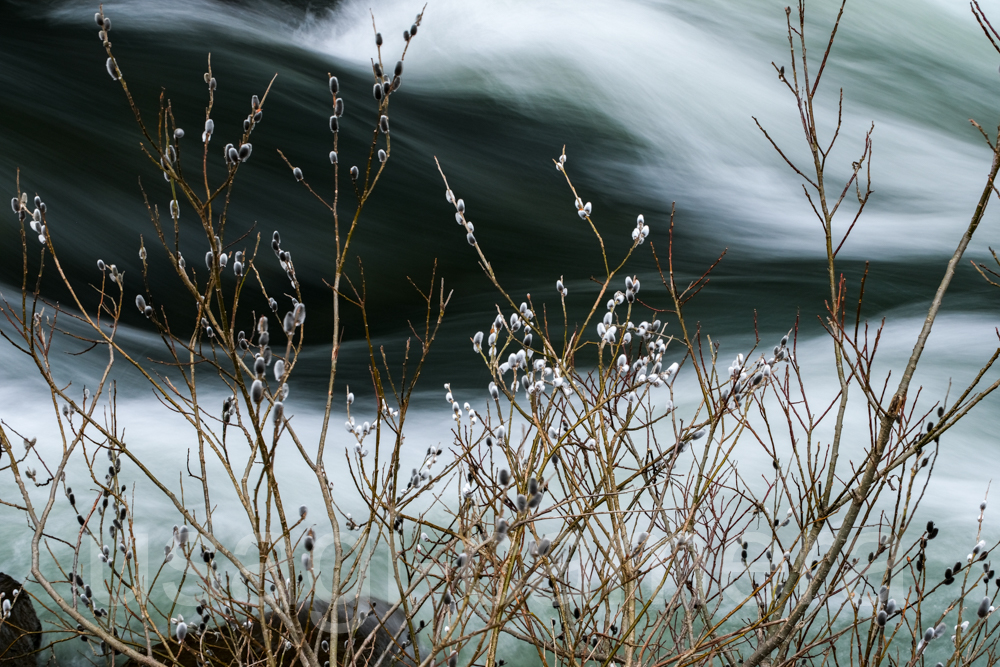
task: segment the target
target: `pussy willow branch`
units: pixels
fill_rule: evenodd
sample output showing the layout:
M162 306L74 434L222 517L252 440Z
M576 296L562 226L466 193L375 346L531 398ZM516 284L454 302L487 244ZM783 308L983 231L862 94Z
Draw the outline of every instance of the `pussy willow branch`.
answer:
M762 642L744 664L748 667L755 667L774 650L786 642L818 593L835 561L846 543L877 474L878 467L897 417L905 402L909 386L946 293L961 259L981 221L993 192L994 181L1000 168L1000 151L995 151L986 183L968 226L948 263L902 376L888 407L881 419L878 435L868 455L864 474L858 485L852 492L853 500L848 507L834 541L821 561L809 586L799 602L791 611L782 625ZM786 600L790 597L799 577L796 572L790 574L785 595Z

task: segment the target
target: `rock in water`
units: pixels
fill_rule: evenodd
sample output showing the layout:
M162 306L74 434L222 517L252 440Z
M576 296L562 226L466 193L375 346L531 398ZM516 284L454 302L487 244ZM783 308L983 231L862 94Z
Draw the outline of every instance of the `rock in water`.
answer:
M9 617L0 622L0 662L6 667L35 667L42 640L41 626L29 597L23 590L21 584L0 571L0 592L4 600L13 599ZM14 599L14 591L20 592Z
M402 610L398 610L387 616L390 604L382 600L363 597L355 604L354 596L346 596L338 603L336 624L331 626L328 613L329 603L318 599L301 603L298 609L298 620L310 645L315 645L318 638L322 644L317 657L321 665L331 659L331 644L336 643L338 665L344 665L347 649L354 653L352 663L356 665L374 665L381 660L382 667L414 667L416 663ZM261 664L266 657L264 635L258 622L248 631L239 625L210 628L199 638L188 634L183 647L173 639L168 646L153 644L153 658L182 667L200 667L205 663L199 647L211 651L210 658L213 665L231 667L248 664ZM269 641L272 646L281 647L284 641L281 623L275 614L268 614ZM278 666L289 667L299 663L296 650L277 650ZM130 660L121 667L138 667L140 663ZM136 647L141 653L146 654L145 647ZM171 651L176 658L170 660Z

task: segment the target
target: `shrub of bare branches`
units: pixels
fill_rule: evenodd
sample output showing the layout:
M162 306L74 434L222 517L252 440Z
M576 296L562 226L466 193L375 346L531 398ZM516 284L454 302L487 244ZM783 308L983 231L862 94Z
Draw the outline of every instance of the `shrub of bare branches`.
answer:
M133 665L290 664L501 665L529 661L545 664L698 665L997 664L991 541L981 534L938 536L941 526L916 519L948 430L1000 385L987 379L1000 348L955 395L922 398L911 382L947 290L989 202L1000 161L996 138L983 131L992 159L980 199L942 278L906 365L889 380L873 371L881 329L860 317L865 284L847 284L836 257L872 195L870 130L844 183L828 180L826 161L840 133L822 137L814 105L844 7L818 50L807 52L803 2L787 14L788 62L774 71L796 107L810 161L801 164L760 129L798 177L824 234L829 294L823 319L838 383L832 402L819 402L798 357L798 322L788 322L788 335L727 354L686 313L714 269L684 285L673 269L674 216L610 230L574 183L566 150L551 162L565 179L566 195L601 255L589 293L586 311L566 307L570 286L560 277L524 298L504 288L468 214L478 206L452 190L439 163L446 201L475 261L495 288L496 308L470 336L468 348L492 377L478 393L445 384L439 403L454 422L439 444L415 454L405 435L417 386L452 293L435 271L417 292L425 310L394 366L369 333L363 274L356 273L351 243L384 171L392 166L391 108L423 13L399 42L374 34L371 140L365 155L342 157L337 146L345 102L337 77L329 74L331 190L327 191L282 153L293 179L326 210L333 228L329 373L320 411L298 408L289 384L302 362L306 310L295 262L280 236L235 231L227 216L234 183L250 160L271 87L252 97L241 136L228 145L215 136L216 71L207 68L204 126L184 132L165 96L152 122L141 113L113 49L110 17L95 15L108 70L135 116L146 158L168 185L143 188L158 267L140 239L141 276L126 276L109 257L97 259L94 275L78 276L63 268L62 215L23 189L10 202L21 230L22 287L19 297L2 302L6 351L30 356L50 396L57 443L46 446L8 414L1 429L4 510L31 530L29 593L45 610L47 644L33 649L46 658L72 638L91 661L109 665L122 655ZM176 469L161 470L119 425L114 368L122 363L140 375L161 406L184 424L189 442ZM337 374L346 335L367 342L371 383L359 401ZM122 332L121 315L134 306L163 344L157 359L139 357ZM82 347L105 358L100 376L84 388L52 356ZM205 257L184 257L178 248L182 216L196 219ZM157 305L167 271L192 307L183 317ZM868 415L870 441L845 443L845 421L853 412ZM169 505L176 523L142 515L148 493ZM751 455L771 464L762 480L741 471L738 461ZM630 249L616 257L605 247L608 234L631 235ZM39 285L52 273L69 299L48 300ZM629 271L639 252L656 261L655 277ZM257 269L265 262L278 262L288 279L276 285ZM975 3L972 9L994 47L1000 39ZM4 599L0 638L18 628ZM362 331L344 331L345 308L359 313ZM306 484L321 501L309 508L296 502ZM206 165L224 162L225 178L211 184ZM365 508L359 517L344 510L349 495ZM942 572L928 567L932 553L952 565ZM138 536L148 534L165 548L146 550Z

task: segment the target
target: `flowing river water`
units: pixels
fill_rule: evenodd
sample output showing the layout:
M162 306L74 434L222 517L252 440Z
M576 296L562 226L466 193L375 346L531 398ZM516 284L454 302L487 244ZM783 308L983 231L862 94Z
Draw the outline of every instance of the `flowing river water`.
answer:
M766 350L800 318L798 359L817 397L832 399L836 385L831 344L817 321L828 293L822 231L790 170L753 123L755 116L796 162L809 163L795 104L770 64L788 65L783 3L759 0L471 3L433 0L407 56L402 88L393 96L393 157L353 241L363 261L373 336L398 359L409 319L423 317L408 276L424 286L434 265L454 295L409 424L414 453L449 440L450 414L440 383L449 382L471 400L484 400L489 374L471 350L470 335L489 326L498 300L458 227L433 160L436 155L476 225L476 235L510 293L556 303L554 283L561 275L570 289L569 312L581 316L593 298L601 260L592 234L576 215L571 194L551 161L566 147L567 165L614 257L626 251L636 216L642 212L662 253L672 202L677 206L674 257L682 282L694 278L726 249L727 255L689 311L728 359L750 349L757 325ZM331 3L127 1L104 4L121 68L146 119L152 119L162 89L193 148L204 118L206 58L219 82L214 113L218 148L238 134L250 100L277 74L250 159L235 190L229 225L268 237L276 229L295 258L309 310L309 347L293 381L289 405L305 438L315 437L328 371L329 297L322 280L331 276L333 232L328 216L297 187L277 148L319 185L330 184L327 72L339 75L347 105L339 154L343 167L363 160L375 118L369 63L374 54L370 8L386 40L385 61L393 63L419 4L400 0ZM853 295L866 262L870 263L863 317L887 325L876 377L899 376L946 263L970 219L990 165L990 152L968 118L993 128L1000 119L999 62L964 3L922 0L849 3L818 99L827 137L836 126L838 90L843 87L843 127L827 175L842 181L873 122L872 201L837 258ZM139 136L118 85L107 75L90 4L76 1L5 2L0 37L0 191L13 195L18 172L22 188L45 199L62 265L82 283L97 280L96 258L115 263L139 286L139 236L154 239L139 185L163 208L170 197L166 184L138 149ZM965 262L960 268L916 378L931 403L968 382L997 346L997 292ZM923 511L968 542L997 457L996 400L990 398L948 434ZM119 409L132 446L157 469L175 470L192 438L132 373L120 374ZM51 453L58 449L50 399L27 356L0 347L0 418ZM358 393L358 408L375 414L360 323L348 314L341 377ZM22 579L28 574L28 526L16 512L4 507L0 569ZM16 301L21 269L19 227L11 213L0 226L0 289ZM149 493L140 517L153 559L177 518L166 502ZM122 334L139 354L155 355L159 341L143 318L129 311ZM965 258L985 262L1000 236L996 209L989 211ZM56 361L67 382L94 383L102 361L92 355ZM649 299L667 303L649 252L640 252L633 265ZM816 2L808 17L815 58L835 13L830 2ZM869 436L862 408L848 417L848 447L856 459ZM766 472L771 462L752 446L738 453L741 468ZM152 285L159 304L182 304L180 289ZM192 259L204 251L190 226L181 246ZM265 280L285 280L266 251L260 269ZM1000 525L988 510L984 538L994 540ZM14 502L17 490L4 479L0 498ZM68 510L54 519L56 526L76 526ZM150 263L165 259L153 248ZM838 234L850 223L845 210Z

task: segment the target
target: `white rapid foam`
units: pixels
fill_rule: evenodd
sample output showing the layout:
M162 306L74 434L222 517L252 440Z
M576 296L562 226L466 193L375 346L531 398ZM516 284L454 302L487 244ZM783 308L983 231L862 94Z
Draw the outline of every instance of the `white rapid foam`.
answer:
M794 102L769 64L788 61L783 26L783 3L688 3L512 2L475 6L448 0L430 5L417 41L407 57L407 85L433 96L485 95L558 127L567 117L626 132L642 149L628 156L597 155L586 145L569 145L570 157L584 158L592 175L667 209L672 200L712 221L701 232L754 247L758 252L803 255L821 251L820 228L790 171L752 122L755 115L803 169L810 164ZM842 255L869 258L951 251L977 200L989 165L989 153L965 118L984 108L970 108L968 95L949 95L938 87L945 78L956 88L996 89L996 72L982 60L990 51L971 15L957 12L948 4L894 2L890 8L849 5L819 103L828 137L837 115L836 86L845 86L845 124L827 176L838 193L851 162L859 156L865 130L875 121L874 199ZM297 32L297 43L364 68L372 51L371 3L349 0L327 17L311 17ZM393 0L374 4L373 11L388 41L382 52L394 53L402 43L399 35L412 19L414 3ZM813 8L811 34L820 39L831 18L823 8ZM872 43L878 43L879 60L866 60ZM892 17L900 27L899 32L881 27ZM989 229L982 236L995 241L1000 235ZM851 219L845 215L839 229L845 230ZM937 72L920 69L931 62ZM921 43L914 55L912 40Z
M492 100L551 126L554 151L566 140L559 128L569 120L629 137L621 154L610 155L578 140L568 146L571 167L585 167L591 188L604 188L666 212L672 200L703 222L697 232L764 255L809 255L822 251L820 228L794 176L752 122L754 115L803 168L810 164L794 102L769 63L789 64L784 28L784 2L599 2L592 0L537 3L522 1L471 5L460 0L438 0L427 5L425 19L407 57L404 89L447 101L456 97ZM874 121L873 200L840 256L870 259L951 252L977 201L990 163L988 149L966 119L976 115L986 128L994 123L998 84L994 55L970 13L947 1L894 1L877 6L849 2L818 102L827 137L836 119L838 86L844 86L844 127L828 173L831 190L839 192L852 161L859 156L865 132ZM180 34L199 26L210 26L248 40L296 45L363 72L375 55L372 14L386 40L382 59L391 64L402 50L402 35L423 5L409 0L347 0L330 9L303 11L256 2L243 4L127 1L104 5L123 29L164 29ZM833 16L830 7L809 7L813 55L818 59ZM82 21L93 8L74 2L57 6L50 15L60 20ZM1000 235L990 223L980 232L979 244L998 243ZM853 206L843 210L838 235L849 226Z

